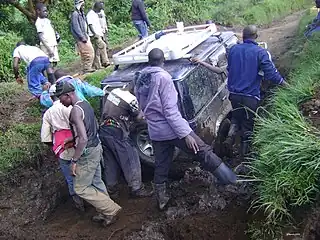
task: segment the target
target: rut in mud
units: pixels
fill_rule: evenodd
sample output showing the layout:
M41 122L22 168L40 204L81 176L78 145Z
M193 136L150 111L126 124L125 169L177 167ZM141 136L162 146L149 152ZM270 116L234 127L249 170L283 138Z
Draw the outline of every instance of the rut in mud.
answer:
M74 209L70 200L67 196L67 189L59 172L57 164L53 159L44 156L39 160L37 165L22 169L18 169L11 178L4 181L0 196L0 238L7 239L124 239L132 240L147 239L167 240L194 239L232 239L236 240L247 239L245 232L247 228L247 223L251 220L252 216L246 212L249 206L250 198L250 186L243 184L238 186L218 187L215 183L216 179L210 174L202 170L194 163L185 159L179 159L178 171L174 173L170 185L170 191L172 195L172 200L167 211L159 212L156 208L155 199L151 198L145 199L129 199L127 188L123 186L119 202L123 209L118 222L107 228L103 228L91 222L90 218L94 215L95 210L88 205L85 213L80 213ZM261 30L259 40L267 42L274 59L280 68L284 62L283 57L290 47L296 31L302 12L297 12ZM153 178L147 175L144 179L148 182ZM237 164L230 161L231 166Z

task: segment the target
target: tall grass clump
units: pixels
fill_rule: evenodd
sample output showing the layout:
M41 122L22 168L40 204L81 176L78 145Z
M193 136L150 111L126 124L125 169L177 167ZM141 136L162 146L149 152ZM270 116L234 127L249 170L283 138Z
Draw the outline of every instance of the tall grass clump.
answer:
M295 208L312 203L316 194L319 190L320 164L320 130L312 126L310 122L302 114L300 110L301 103L314 95L316 89L320 87L319 76L320 78L320 36L316 35L310 40L304 40L304 47L300 55L295 64L295 69L291 74L288 80L291 86L279 89L272 97L270 101L270 106L257 118L253 142L254 149L256 153L256 157L252 161L250 165L252 178L258 180L255 189L258 197L252 204L253 208L261 209L266 213L267 222L278 223L291 218L291 211ZM306 16L302 21L303 25L310 16Z

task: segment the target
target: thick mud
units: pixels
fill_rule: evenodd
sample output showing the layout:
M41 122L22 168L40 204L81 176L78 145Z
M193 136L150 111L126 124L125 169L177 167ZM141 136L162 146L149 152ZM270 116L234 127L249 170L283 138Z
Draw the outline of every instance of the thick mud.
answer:
M248 239L246 232L249 223L254 216L247 212L251 199L250 186L245 184L234 186L221 187L216 184L216 180L211 174L200 169L198 165L186 159L181 159L173 165L178 165L171 173L171 180L169 187L172 199L167 210L162 212L157 211L155 198L139 199L129 199L127 187L123 185L120 197L117 201L123 208L119 220L113 225L107 228L103 228L91 221L91 217L95 214L95 210L90 206L86 206L86 213L80 213L74 208L68 196L67 189L56 162L46 154L36 159L34 165L18 169L6 178L1 179L2 185L0 195L0 239L98 239L155 240L206 239L237 240ZM297 28L302 12L293 14L261 31L259 40L267 42L275 60L281 65L281 56L288 50ZM148 185L152 177L152 172L149 168L144 177L145 181ZM228 162L233 168L238 164L238 160ZM8 113L11 117L13 113Z
M304 116L305 116L311 121L312 125L319 129L320 129L320 89L318 89L312 99L309 100L305 102L301 105L301 110Z

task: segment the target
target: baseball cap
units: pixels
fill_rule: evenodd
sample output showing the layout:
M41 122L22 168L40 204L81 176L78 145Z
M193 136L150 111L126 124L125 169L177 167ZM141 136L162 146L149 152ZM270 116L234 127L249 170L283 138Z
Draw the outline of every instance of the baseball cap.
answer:
M64 94L69 93L75 91L75 90L74 86L70 83L65 81L58 81L60 82L56 83L56 87L55 91L54 96L59 97Z

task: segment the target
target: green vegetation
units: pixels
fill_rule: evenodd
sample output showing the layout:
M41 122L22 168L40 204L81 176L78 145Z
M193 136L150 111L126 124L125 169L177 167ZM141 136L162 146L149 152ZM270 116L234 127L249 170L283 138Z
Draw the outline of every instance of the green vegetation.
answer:
M253 203L253 207L264 211L266 215L266 225L277 227L278 224L287 222L291 217L291 210L312 203L314 199L315 194L319 192L318 186L318 182L320 175L320 141L319 143L320 130L312 126L309 121L305 119L299 109L302 102L312 97L320 85L318 80L320 73L319 67L320 55L319 43L320 35L315 35L310 41L300 38L297 42L297 46L304 46L302 51L294 63L295 70L290 74L289 79L290 87L279 89L270 100L270 105L263 115L257 119L255 127L254 142L254 146L257 156L250 164L251 170L251 177L256 180L255 189L258 197ZM300 36L307 22L317 14L313 12L306 15L301 21ZM259 239L263 239L260 235Z
M296 10L303 8L305 1L312 2L309 0L284 0L280 1L274 0L185 0L181 1L175 0L165 0L161 1L153 0L146 0L147 11L152 25L151 31L154 32L165 28L174 25L176 21L183 21L187 24L202 23L206 20L211 19L219 23L226 24L247 24L249 23L262 24L268 23L277 18ZM18 39L24 38L28 44L36 44L38 41L34 26L31 22L34 17L28 19L12 6L0 6L0 25L1 29L0 34L5 37L0 37L0 44L1 48L0 55L1 64L0 73L0 81L12 81L11 69L12 53L14 46ZM110 48L118 47L138 35L131 22L129 12L131 1L128 0L124 1L106 0L105 3L106 9L105 9L109 24L109 38ZM73 1L58 0L49 5L49 17L62 38L59 48L61 59L60 66L64 66L69 63L75 60L76 56L75 54L74 41L70 32L70 15L74 8ZM27 6L27 1L21 1L21 6L26 8L27 12L33 12ZM86 13L91 6L92 2L86 1Z

